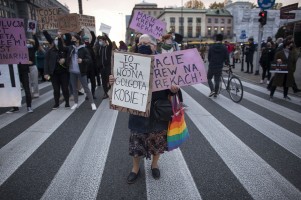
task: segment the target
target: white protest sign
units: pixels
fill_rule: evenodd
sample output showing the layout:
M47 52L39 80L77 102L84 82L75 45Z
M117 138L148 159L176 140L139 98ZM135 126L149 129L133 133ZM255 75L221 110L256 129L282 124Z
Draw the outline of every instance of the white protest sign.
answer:
M111 26L107 25L103 23L101 23L99 30L100 31L104 33L109 34L111 29Z
M37 22L37 21L32 20L28 20L27 28L27 32L36 32Z
M20 107L21 105L21 100L22 100L20 84L18 72L18 68L16 64L12 65L13 64L0 64L0 107L11 107L15 106L16 107Z
M151 67L152 61L152 57L141 56L136 54L122 53L114 52L114 65L113 74L116 79L112 91L112 104L115 105L143 112L146 112L147 105L149 104L148 100L149 96L150 86L151 85L150 80Z

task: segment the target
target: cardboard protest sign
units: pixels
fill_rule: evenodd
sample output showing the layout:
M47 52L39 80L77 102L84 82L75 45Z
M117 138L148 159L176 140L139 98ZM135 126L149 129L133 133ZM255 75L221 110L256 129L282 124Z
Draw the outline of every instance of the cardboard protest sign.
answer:
M11 106L20 107L21 105L21 100L22 100L20 83L19 78L18 72L18 68L16 64L12 65L13 64L1 64L0 67L0 97L1 95L0 102L0 107L13 107Z
M150 113L151 98L152 92L151 85L152 75L153 57L145 55L128 53L124 52L120 53L115 51L113 61L114 65L113 70L113 74L116 79L114 84L111 90L111 104L109 108L137 115L148 117Z
M86 27L90 30L92 31L92 29L95 33L95 17L93 16L83 15L79 15L79 23L80 27Z
M79 23L79 15L74 13L75 14L67 14L58 16L57 21L58 19L58 28L63 34L66 33L75 32L79 32L81 29L81 27Z
M135 10L130 24L130 28L142 33L148 34L158 39L159 38L166 33L166 23L159 20L138 10Z
M39 8L41 9L37 9L37 13L38 25L39 30L49 30L56 29L58 28L57 17L57 16L61 14L61 8Z
M0 18L0 64L17 64L21 63L23 64L27 64L29 60L28 53L28 49L26 45L26 38L25 33L24 20L23 19L13 18Z
M99 30L100 31L104 33L109 34L111 29L111 26L107 25L103 23L101 23Z
M36 32L37 24L37 22L33 20L28 20L27 27L27 32Z
M207 82L207 74L204 65L203 61L200 56L196 48L191 49L160 54L155 55L154 65L153 80L153 91L158 91L166 89L170 89L172 84L182 86L191 85L203 82Z

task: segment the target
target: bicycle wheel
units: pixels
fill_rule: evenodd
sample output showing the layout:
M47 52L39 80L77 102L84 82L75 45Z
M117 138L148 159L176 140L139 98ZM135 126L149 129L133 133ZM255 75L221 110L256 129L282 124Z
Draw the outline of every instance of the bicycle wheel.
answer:
M228 90L230 97L234 102L238 103L242 100L243 96L243 87L241 82L239 78L235 76L234 76L230 78L229 84L227 90Z

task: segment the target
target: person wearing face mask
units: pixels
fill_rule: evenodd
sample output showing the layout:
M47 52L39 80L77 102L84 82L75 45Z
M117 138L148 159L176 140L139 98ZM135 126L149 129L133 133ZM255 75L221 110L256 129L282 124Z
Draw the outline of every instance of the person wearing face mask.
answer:
M70 81L72 86L74 99L74 105L70 109L74 109L78 108L78 101L77 84L79 80L86 94L91 105L92 110L96 110L96 106L94 102L92 93L88 86L87 80L87 76L88 66L92 61L89 51L82 42L82 41L79 35L75 34L76 35L72 35L71 41L71 45L66 47L65 48L59 40L59 49L63 49L67 50L67 53L66 64L69 68L70 76Z
M85 45L89 52L92 60L93 61L88 64L87 74L87 78L90 80L91 84L91 90L93 98L94 99L96 99L95 95L96 85L96 75L97 71L96 60L95 54L93 48L94 44L96 40L96 37L94 31L90 31L92 38L91 42L89 42L89 37L87 36L83 36L83 40ZM88 98L86 95L86 100L88 100Z
M294 79L294 73L296 69L296 65L298 57L298 54L294 47L294 45L292 41L286 40L283 44L283 50L280 51L276 53L274 58L274 62L280 64L287 64L288 73L276 73L274 76L270 93L270 98L271 102L273 100L273 96L277 86L283 87L283 98L286 100L292 100L288 96L288 91L289 87L293 87Z
M25 93L27 109L28 112L32 114L33 110L31 106L32 102L31 85L30 83L32 82L29 77L29 74L31 78L30 72L31 73L35 75L37 80L35 81L38 81L38 72L37 68L35 64L35 52L38 50L39 46L39 42L34 32L33 33L33 40L31 39L27 40L27 44L28 52L29 57L28 64L18 64L18 68L20 81L21 82ZM6 112L7 113L12 113L19 112L19 108L17 107L13 107L12 109ZM35 85L35 97L38 97L38 88L36 92L37 85Z
M54 39L49 35L47 31L43 31L43 33L46 39L49 43L50 45L50 49L46 52L45 56L44 69L44 78L51 81L53 89L54 101L54 105L51 109L56 110L59 108L60 90L62 90L65 102L65 106L66 108L70 108L69 99L69 88L68 90L69 82L69 73L68 68L65 62L66 60L66 55L67 51L59 50L58 45L60 39L61 38L57 37Z
M136 181L139 176L140 172L140 162L141 158L152 159L151 170L153 178L156 180L160 179L160 172L158 162L161 154L167 151L167 131L169 122L165 121L156 120L153 116L153 106L151 106L150 111L150 116L146 117L135 115L129 114L128 128L130 129L129 150L129 154L132 158L133 164L132 169L127 178L127 183L132 185ZM142 54L151 55L154 53L154 45L152 40L148 34L142 34L139 40L138 53ZM173 84L170 89L152 92L152 96L151 101L152 103L159 99L168 99L168 95L173 95L179 91L179 87ZM110 84L113 85L115 79L114 79L113 75L110 75Z
M102 84L104 92L103 99L105 99L109 97L108 95L109 87L108 82L109 84L109 76L111 73L111 66L112 46L112 42L105 32L103 36L98 36L98 42L95 46L96 56L97 63L100 70L102 82ZM107 43L108 41L108 45Z
M131 49L130 48L130 52L134 53L138 53L138 49L139 39L142 34L141 33L137 33L135 36L135 40L133 45Z

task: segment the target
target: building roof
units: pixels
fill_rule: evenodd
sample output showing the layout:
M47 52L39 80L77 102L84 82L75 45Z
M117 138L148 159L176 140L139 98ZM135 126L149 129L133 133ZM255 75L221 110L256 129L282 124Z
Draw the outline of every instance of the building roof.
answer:
M232 16L230 12L225 9L207 9L206 12L207 10L206 15L212 16L210 15L218 16L216 15L221 16Z
M165 8L164 11L157 17L159 18L163 15L167 13L201 13L206 14L207 10L206 12L206 9L199 9L185 8L178 7L176 8Z

